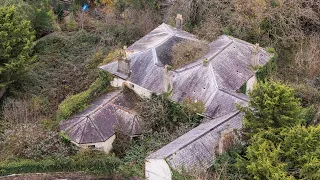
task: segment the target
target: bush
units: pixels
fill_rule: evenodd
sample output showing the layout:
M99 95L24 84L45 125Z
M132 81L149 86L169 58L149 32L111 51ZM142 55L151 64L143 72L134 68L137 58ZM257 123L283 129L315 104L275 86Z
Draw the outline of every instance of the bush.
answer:
M71 116L72 115L85 109L94 98L102 94L103 93L107 92L110 81L110 78L108 74L107 76L107 73L101 71L100 76L96 81L92 83L90 87L87 90L75 95L70 96L65 99L59 106L57 113L56 118L59 121L64 120Z
M146 131L152 130L153 131L160 131L166 128L170 132L175 131L181 125L189 126L191 127L197 125L201 122L202 118L199 114L202 114L205 110L204 104L201 102L193 102L192 99L186 99L181 105L177 103L172 101L164 94L163 95L154 97L150 99L145 99L139 106L138 110L140 115L143 119L143 121Z
M306 84L291 84L291 87L295 89L295 95L296 97L301 99L302 104L304 107L311 106L311 105L320 103L320 91L313 87L309 84L305 83Z
M40 161L30 160L23 159L11 162L0 162L0 175L5 175L23 173L58 172L65 172L82 171L95 174L112 175L116 173L118 168L122 163L122 161L114 156L106 155L100 152L94 152L88 151L90 152L86 152L80 153L74 156L68 157L61 157L46 159Z
M277 70L277 55L272 49L268 49L266 50L274 53L274 54L268 62L263 66L258 68L258 70L256 72L256 77L258 81L264 82L266 80L270 80L276 72Z
M216 178L213 179L243 179L247 178L246 171L244 171L243 167L239 167L237 163L237 158L245 153L245 146L244 146L239 143L234 145L234 146L224 153L216 158L213 165L209 168L209 172Z
M15 123L13 127L13 125L9 124L4 132L2 140L0 140L0 161L16 158L42 159L50 157L59 156L66 156L74 154L77 151L73 144L67 142L63 142L59 136L58 133L45 130L38 122L33 124L29 123Z

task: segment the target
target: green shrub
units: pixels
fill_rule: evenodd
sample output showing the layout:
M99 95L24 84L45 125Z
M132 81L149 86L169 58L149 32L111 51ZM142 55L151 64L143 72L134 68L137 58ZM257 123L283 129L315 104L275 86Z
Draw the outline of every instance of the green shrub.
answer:
M257 72L256 73L256 77L258 81L264 81L270 79L272 76L277 70L277 55L275 52L272 58L263 66L258 68ZM274 52L272 49L268 49L269 51Z
M218 174L221 179L242 179L247 178L246 171L243 170L245 170L241 165L237 163L237 158L245 153L245 148L246 147L239 143L237 144L236 144L231 148L216 158L214 164L209 168L209 172L214 174L214 176L218 177Z
M77 94L70 96L69 96L59 105L58 110L56 115L56 119L59 121L66 119L72 115L85 109L89 104L92 99L102 94L103 93L107 92L110 79L109 75L106 73L101 71L100 76L95 82L93 82L87 90Z
M83 152L73 156L69 157L61 157L46 159L40 161L30 160L23 159L11 162L0 162L0 175L4 175L22 173L59 172L65 172L82 171L95 174L99 174L112 175L116 173L118 168L122 163L122 162L119 158L99 152L87 151L89 152Z
M305 120L306 124L311 124L315 117L318 111L318 109L316 105L311 105L311 106L304 108L302 112L302 115Z
M140 105L139 111L141 116L144 120L146 129L156 131L160 131L164 128L171 132L175 131L181 124L192 126L197 125L201 122L202 118L199 114L205 113L205 108L203 102L200 101L196 102L189 98L184 100L181 104L171 101L167 96L171 94L162 94L164 95L152 97L151 99L145 99Z
M39 38L44 36L54 31L54 14L52 10L41 8L35 10L34 20L32 21L32 25L34 29L36 32L36 37Z

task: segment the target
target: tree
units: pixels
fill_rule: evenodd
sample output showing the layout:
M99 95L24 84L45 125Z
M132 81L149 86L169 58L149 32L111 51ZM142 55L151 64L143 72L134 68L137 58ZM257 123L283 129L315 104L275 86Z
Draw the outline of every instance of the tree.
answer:
M34 33L31 29L30 21L24 20L21 14L17 13L15 6L1 6L0 9L0 89L4 89L14 82L20 79L25 72L28 68L31 62L33 62L35 58L32 54L32 48L34 44Z
M281 154L280 158L284 160L287 164L287 168L290 174L292 174L298 178L307 179L320 179L320 125L316 126L309 126L307 127L299 125L289 129L285 129L280 133L280 137L284 140L280 143L281 147Z
M237 163L247 168L247 172L256 179L291 179L295 178L302 179L320 179L320 126L311 126L307 127L299 125L290 128L283 128L280 133L275 135L274 130L276 129L271 129L260 132L254 135L252 139L250 139L246 152L245 158L239 158Z
M271 82L262 82L257 85L253 91L249 93L250 101L248 107L239 107L240 110L245 113L244 118L244 134L251 136L256 133L262 130L266 130L270 128L278 128L291 127L298 124L302 123L303 119L301 114L302 108L300 105L299 99L295 98L293 89L284 84L279 83L281 82L269 81Z
M292 177L287 175L285 168L286 164L280 161L279 157L281 152L280 146L272 141L263 137L266 134L263 132L255 135L251 140L251 144L247 147L246 158L249 160L245 162L248 173L252 175L254 179L279 179L277 180L284 179L293 179Z

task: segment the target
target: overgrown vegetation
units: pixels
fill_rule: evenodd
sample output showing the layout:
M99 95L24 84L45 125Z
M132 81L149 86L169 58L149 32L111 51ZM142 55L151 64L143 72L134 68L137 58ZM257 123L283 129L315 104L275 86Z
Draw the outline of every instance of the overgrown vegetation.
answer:
M178 12L184 16L184 29L210 42L223 33L253 43L258 43L264 47L275 47L266 49L271 53L278 53L265 66L258 69L257 78L261 82L250 95L252 99L248 108L242 108L246 120L243 131L243 142L219 157L208 174L201 178L208 179L235 179L242 178L253 179L319 179L320 141L319 137L320 71L319 56L320 2L315 0L208 0L176 0L169 6L165 1L145 0L76 0L68 8L59 0L4 0L0 6L0 97L1 101L0 132L0 174L58 171L82 171L113 176L119 174L126 179L143 175L144 158L151 152L173 140L201 122L201 117L196 114L204 111L202 102L194 103L190 98L180 105L170 101L162 96L143 101L139 107L141 116L146 122L146 128L142 137L129 142L116 153L120 158L91 152L77 154L77 150L69 141L58 134L58 121L84 109L94 97L108 90L109 79L105 76L100 76L96 66L114 60L117 55L117 49L131 44L163 22L174 25L174 18ZM174 47L173 67L177 68L196 59L206 53L207 45L182 43ZM83 13L80 7L85 3L89 4L89 10ZM175 173L174 178L187 179L188 175ZM287 83L268 82L279 79Z
M173 46L172 51L172 67L175 69L194 61L202 57L208 52L209 48L209 46L207 42L203 41L184 41L182 42L177 44Z
M216 161L213 167L213 174L221 178L232 179L246 178L249 179L318 179L320 175L320 165L318 161L320 154L318 151L320 145L318 144L319 138L318 132L320 129L320 125L305 124L314 118L315 114L312 109L303 110L299 103L299 99L295 98L294 90L288 87L287 85L272 81L270 82L266 81L258 84L253 91L249 93L250 99L249 106L240 108L241 111L245 113L244 120L244 127L242 130L242 144L234 147L235 151L231 150L219 157ZM307 114L313 117L305 116Z
M99 78L96 81L92 83L88 89L78 94L73 95L68 97L59 105L56 118L58 121L65 120L72 115L85 109L90 103L95 98L102 94L107 92L110 88L109 86L111 78L108 74L102 71L101 70Z
M34 44L34 39L35 39L33 30L31 28L30 21L23 19L23 15L19 14L15 6L8 6L6 7L0 7L0 22L1 26L0 31L0 85L0 91L3 91L16 81L21 79L21 78L30 67L30 64L34 61L34 57L32 54L32 48ZM0 99L3 93L1 93Z
M16 161L12 161L8 162L4 161L0 163L0 175L6 175L16 173L33 173L38 172L36 173L43 172L64 172L83 171L89 173L100 175L105 175L114 176L122 162L119 158L113 156L105 155L104 153L96 151L84 151L76 155L68 157L63 157L47 158L40 161L36 161L29 159L21 159Z

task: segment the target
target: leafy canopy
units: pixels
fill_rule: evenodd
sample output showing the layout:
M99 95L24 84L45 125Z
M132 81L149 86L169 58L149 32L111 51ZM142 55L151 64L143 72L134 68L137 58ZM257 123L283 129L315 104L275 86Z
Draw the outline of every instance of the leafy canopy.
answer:
M0 89L7 86L12 83L19 79L24 73L27 69L27 68L34 59L35 58L31 55L35 37L33 31L31 30L30 21L24 20L20 14L16 10L15 6L1 6L0 9Z

